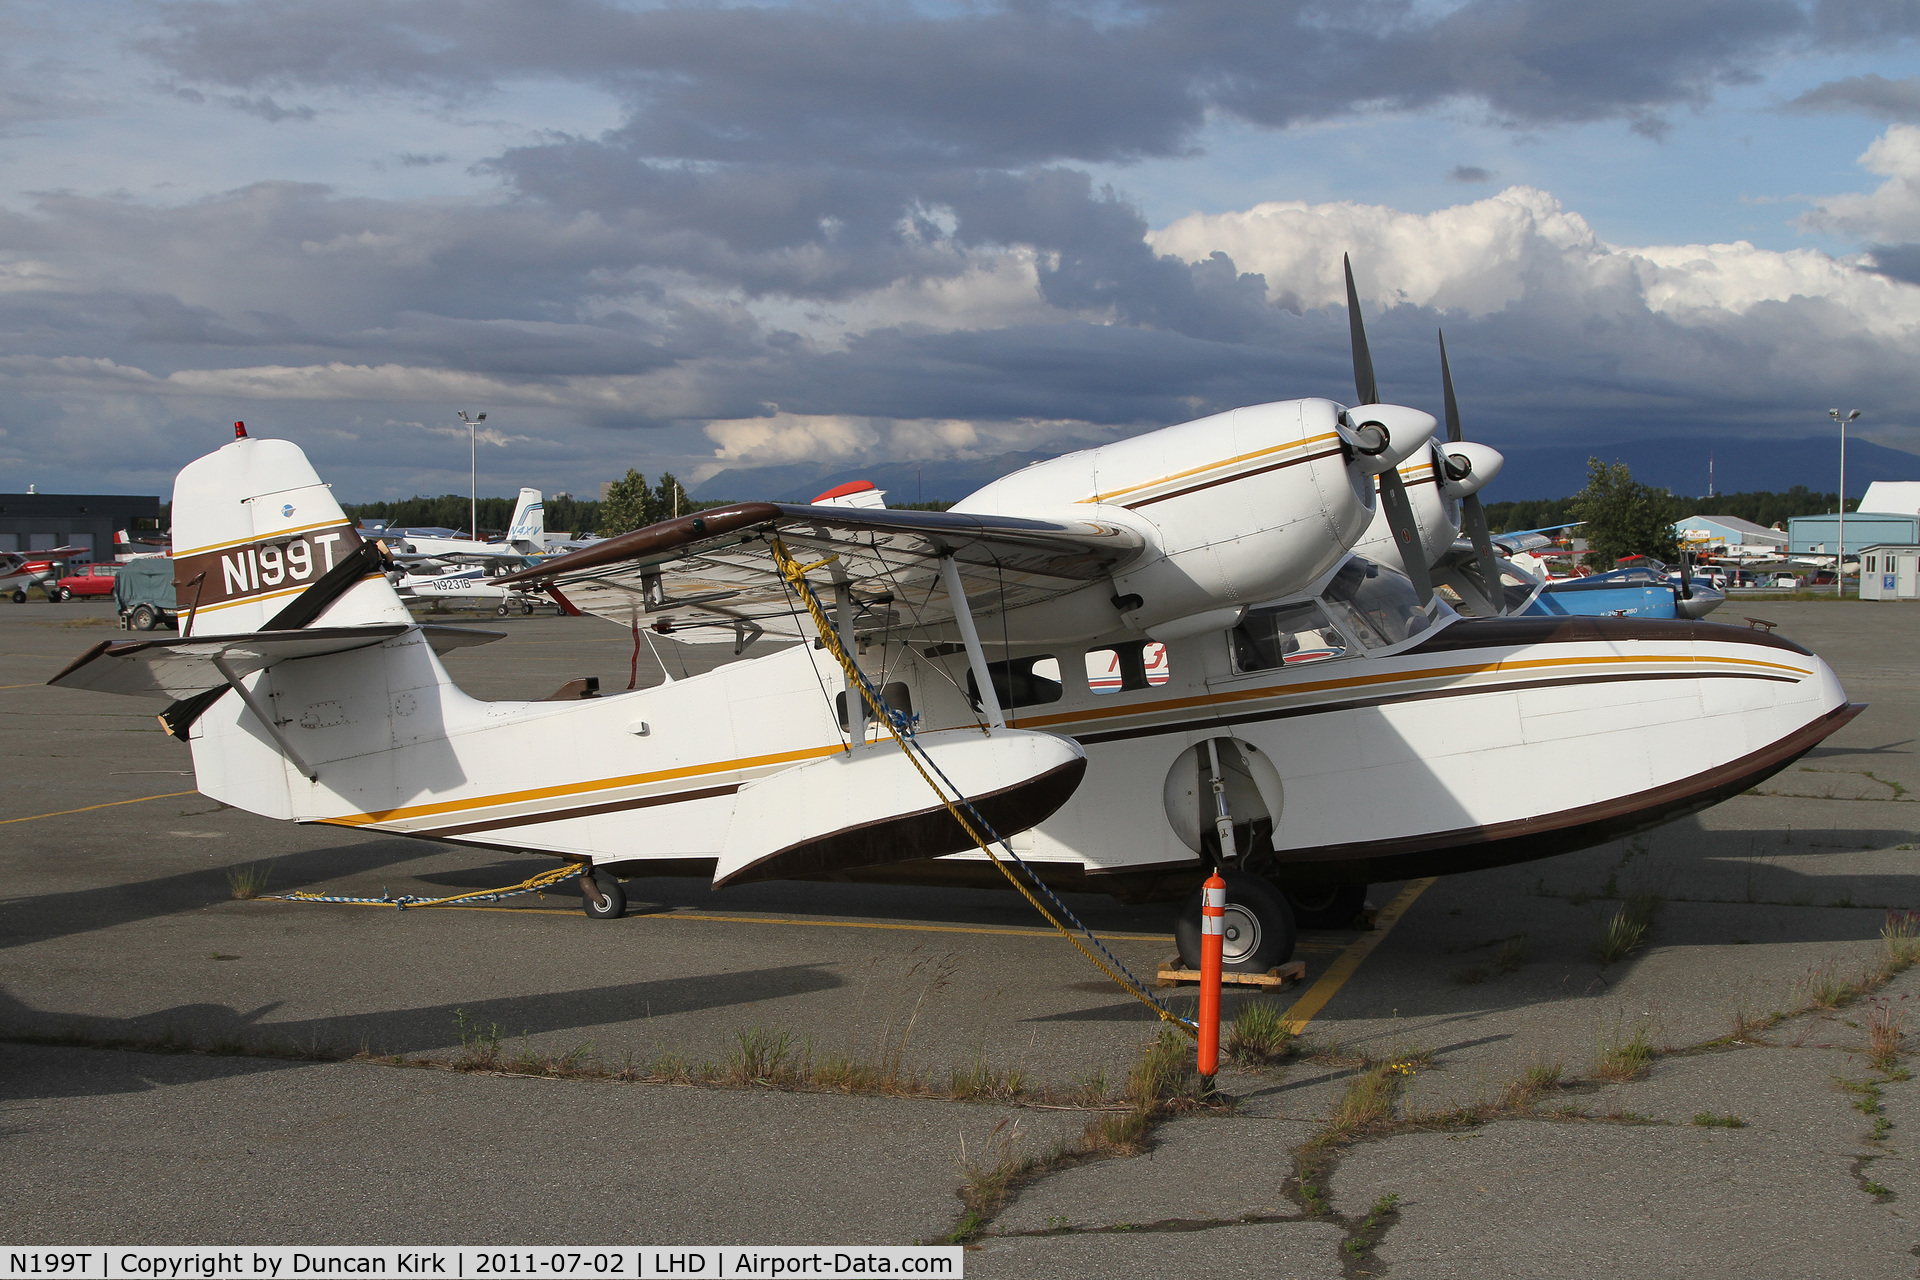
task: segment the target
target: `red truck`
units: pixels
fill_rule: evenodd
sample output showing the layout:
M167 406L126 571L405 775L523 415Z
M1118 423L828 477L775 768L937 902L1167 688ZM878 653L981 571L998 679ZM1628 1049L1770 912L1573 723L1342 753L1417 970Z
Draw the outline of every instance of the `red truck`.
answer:
M111 564L79 565L66 576L59 578L54 584L50 593L56 600L67 601L79 597L112 596L116 579L116 566Z

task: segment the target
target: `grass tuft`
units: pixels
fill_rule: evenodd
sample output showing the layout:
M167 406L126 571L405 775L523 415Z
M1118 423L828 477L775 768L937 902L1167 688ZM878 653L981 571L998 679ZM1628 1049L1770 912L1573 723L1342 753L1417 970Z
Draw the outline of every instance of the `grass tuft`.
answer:
M1236 1012L1227 1035L1225 1046L1228 1056L1241 1065L1261 1065L1282 1061L1295 1055L1295 1033L1279 1005L1267 1000L1253 1000L1242 1004Z
M1868 1028L1870 1043L1868 1061L1877 1071L1890 1074L1897 1068L1905 1034L1904 1014L1897 1014L1890 1005L1880 1004L1869 1013Z
M274 863L270 861L241 864L226 868L225 875L232 899L239 900L253 900L259 898L269 885Z
M1659 895L1651 892L1639 892L1628 895L1622 906L1608 921L1594 945L1594 955L1603 966L1615 963L1640 948L1646 941L1654 918L1663 902Z
M1620 1039L1620 1028L1616 1025L1612 1038L1598 1043L1594 1064L1589 1073L1595 1079L1616 1082L1635 1080L1645 1075L1656 1055L1645 1026L1637 1027L1632 1036L1624 1040Z
M1560 1062L1534 1065L1504 1088L1496 1105L1502 1111L1515 1111L1529 1109L1546 1095L1559 1089L1564 1075L1564 1067Z

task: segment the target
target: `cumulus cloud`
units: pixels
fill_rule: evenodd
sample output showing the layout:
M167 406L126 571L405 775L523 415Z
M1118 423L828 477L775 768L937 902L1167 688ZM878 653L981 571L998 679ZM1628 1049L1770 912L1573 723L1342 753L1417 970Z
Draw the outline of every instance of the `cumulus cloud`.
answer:
M1824 198L1798 221L1809 230L1828 231L1859 240L1887 242L1920 240L1920 126L1896 124L1875 140L1859 158L1859 164L1869 172L1887 179L1871 193L1837 195Z

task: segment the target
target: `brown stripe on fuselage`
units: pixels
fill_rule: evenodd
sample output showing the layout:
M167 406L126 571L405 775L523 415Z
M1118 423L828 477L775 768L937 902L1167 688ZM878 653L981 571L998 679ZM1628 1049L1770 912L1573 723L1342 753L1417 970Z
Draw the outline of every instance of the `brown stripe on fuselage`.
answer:
M1159 495L1119 505L1129 510L1136 510L1160 502L1180 497L1252 477L1334 456L1339 456L1341 451L1337 448L1273 464L1240 472Z

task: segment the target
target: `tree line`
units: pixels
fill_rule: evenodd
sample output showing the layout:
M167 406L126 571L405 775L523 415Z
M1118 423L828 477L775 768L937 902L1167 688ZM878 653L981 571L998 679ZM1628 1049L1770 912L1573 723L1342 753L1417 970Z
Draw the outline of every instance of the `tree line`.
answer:
M1671 521L1694 515L1739 517L1770 529L1776 523L1784 525L1791 517L1834 512L1837 494L1812 492L1805 486L1796 486L1784 492L1760 491L1718 495L1711 498L1674 496L1658 489L1671 512ZM1490 528L1500 532L1524 530L1564 523L1580 518L1572 514L1581 494L1559 498L1485 503ZM1847 510L1851 512L1858 508L1858 497L1849 497Z
M1737 517L1768 528L1797 516L1831 513L1836 509L1837 493L1817 493L1799 485L1784 492L1746 492L1706 498L1672 496L1671 492L1634 481L1625 463L1603 464L1597 457L1588 459L1588 483L1582 491L1566 498L1485 504L1490 529L1500 532L1518 531L1585 521L1577 535L1586 539L1593 550L1590 564L1599 569L1609 568L1621 557L1638 554L1673 563L1680 555L1674 523L1692 515ZM1847 510L1857 510L1858 498L1849 498Z

